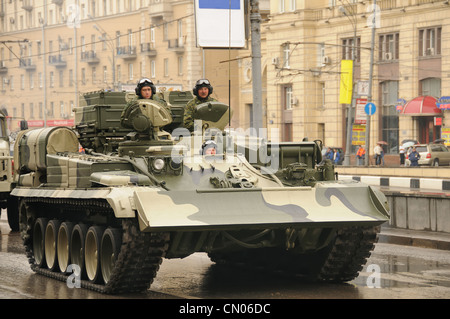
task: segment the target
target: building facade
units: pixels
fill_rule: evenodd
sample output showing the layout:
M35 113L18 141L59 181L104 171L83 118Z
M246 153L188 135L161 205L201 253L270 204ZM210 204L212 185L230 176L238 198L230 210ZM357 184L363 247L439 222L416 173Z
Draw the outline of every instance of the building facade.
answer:
M353 106L367 103L368 91L368 81L372 81L372 101L376 106L376 111L370 118L370 143L372 149L379 140L388 143L384 148L386 153L397 154L399 145L406 139L415 139L422 143L427 143L443 137L450 146L450 136L446 135L450 126L450 114L448 110L438 108L436 104L417 110L404 104L418 97L431 96L437 99L450 93L450 84L445 79L450 72L450 58L446 36L449 31L450 6L448 1L414 0L377 0L375 8L376 27L374 41L372 39L373 1L333 0L311 1L271 0L269 20L262 25L265 42L265 73L267 84L267 127L278 127L283 140L320 139L328 146L346 146L348 104L341 104L339 98L340 94L341 60L353 60ZM365 144L365 125L357 125L364 122L366 115L361 116L361 108L352 107L352 128L353 154L358 144ZM373 77L369 79L372 41L374 49Z
M145 77L152 79L158 90L191 90L198 78L209 77L214 87L214 97L237 108L237 94L229 102L228 95L229 68L221 61L230 59L228 50L204 50L196 45L193 1L181 0L0 0L0 49L1 109L6 111L10 119L10 129L14 131L19 129L18 121L27 120L29 128L59 125L71 125L73 121L73 108L77 107L80 95L86 92L102 90L122 90L133 91L139 79ZM233 50L231 58L237 54Z
M450 110L432 105L417 110L406 103L422 96L432 96L435 100L450 94L450 83L445 80L450 73L450 56L446 39L449 29L450 6L448 1L424 0L377 0L375 8L376 25L374 41L372 41L372 1L340 0L260 0L261 24L262 104L263 126L278 131L282 141L292 141L321 139L326 146L345 147L348 133L352 135L353 153L358 144L365 144L365 114L361 107L367 102L369 82L372 86L372 100L377 110L370 118L370 153L377 141L386 141L385 153L396 155L403 140L413 139L426 143L442 137L450 145ZM246 129L253 127L252 56L250 41L243 50L202 49L196 46L193 0L0 0L0 52L1 106L12 119L11 130L19 130L18 120L25 119L31 127L70 124L80 93L99 90L133 90L140 77L150 77L160 90L191 90L198 78L208 77L214 86L214 97L231 105L233 116L231 126ZM340 98L341 60L353 60L353 91L351 104L341 104ZM373 77L369 78L372 43L373 47ZM349 108L351 112L351 130L347 130Z

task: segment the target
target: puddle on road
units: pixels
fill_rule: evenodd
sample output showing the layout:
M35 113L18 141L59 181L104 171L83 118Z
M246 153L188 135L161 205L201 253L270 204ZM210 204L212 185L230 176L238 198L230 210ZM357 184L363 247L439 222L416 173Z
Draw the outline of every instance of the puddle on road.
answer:
M437 286L450 288L450 264L445 262L433 261L420 258L406 256L376 255L370 258L358 277L352 281L355 285L363 287L379 285L379 288L409 288L432 287ZM379 271L379 276L376 272Z

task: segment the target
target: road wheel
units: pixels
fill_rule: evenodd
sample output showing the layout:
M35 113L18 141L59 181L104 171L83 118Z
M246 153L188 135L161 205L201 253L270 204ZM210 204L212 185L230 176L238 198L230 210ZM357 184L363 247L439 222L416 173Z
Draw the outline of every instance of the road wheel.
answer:
M58 264L60 269L63 273L67 271L67 267L69 266L70 262L70 250L71 244L70 240L74 225L70 222L63 222L60 226L58 231L57 248L57 254Z
M71 258L71 263L79 266L80 270L80 274L81 278L85 278L86 274L85 267L85 252L84 254L85 248L85 241L87 230L88 229L86 225L80 223L75 225L72 231L71 238L70 254Z
M436 158L433 162L433 166L438 167L439 165L439 160Z
M101 269L103 280L106 285L109 281L114 268L115 263L119 254L122 240L122 233L120 229L107 228L102 236L101 249Z
M47 224L45 234L44 247L45 245L45 257L48 268L53 271L58 271L57 252L57 236L60 223L58 220L50 220Z
M44 246L45 231L48 221L46 218L38 218L35 223L33 229L33 252L36 264L41 268L46 267L45 254L45 244Z
M101 273L100 260L100 253L101 241L104 229L104 228L97 226L91 226L88 230L86 235L85 246L85 260L86 270L87 276L90 281L94 283L98 283L102 277Z

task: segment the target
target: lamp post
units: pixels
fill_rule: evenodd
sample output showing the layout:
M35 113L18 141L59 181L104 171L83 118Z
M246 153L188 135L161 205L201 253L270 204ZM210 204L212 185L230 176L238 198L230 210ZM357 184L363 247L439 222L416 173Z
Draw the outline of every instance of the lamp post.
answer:
M355 96L354 89L355 91L354 82L352 79L352 93L351 104L348 105L347 121L346 142L346 147L344 157L343 165L350 165L351 140L352 134L352 126L353 122L352 109L352 105L354 105ZM356 58L356 44L357 38L356 31L357 23L355 14L354 16L354 21L352 21L346 10L343 6L340 6L339 9L349 20L352 25L354 32L353 38L352 53L352 61L353 59L352 68L352 78L354 79L354 74Z

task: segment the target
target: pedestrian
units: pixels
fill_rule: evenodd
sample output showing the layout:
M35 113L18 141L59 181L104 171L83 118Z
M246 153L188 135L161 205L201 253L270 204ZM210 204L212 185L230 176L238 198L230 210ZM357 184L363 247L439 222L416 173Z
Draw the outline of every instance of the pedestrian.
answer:
M329 146L325 154L325 159L333 160L333 152L331 148Z
M184 126L186 128L191 132L195 131L194 130L194 115L197 109L197 105L208 102L217 100L209 96L213 93L213 88L208 79L201 79L196 82L195 88L194 86L193 90L194 98L188 102L185 108L183 120Z
M335 165L338 165L340 160L340 154L338 150L339 149L334 149L333 158L333 160L332 160Z
M400 159L400 166L403 166L405 163L405 149L403 145L400 145L399 149Z
M381 159L383 150L380 144L378 143L374 149L375 159L375 163L376 165L380 165L381 163Z
M360 144L356 154L357 162L357 164L358 166L363 165L363 162L365 158L365 150L364 146L361 145Z
M420 158L420 154L417 152L415 147L414 146L411 153L410 153L408 157L411 163L411 166L419 166L418 163L418 162Z

